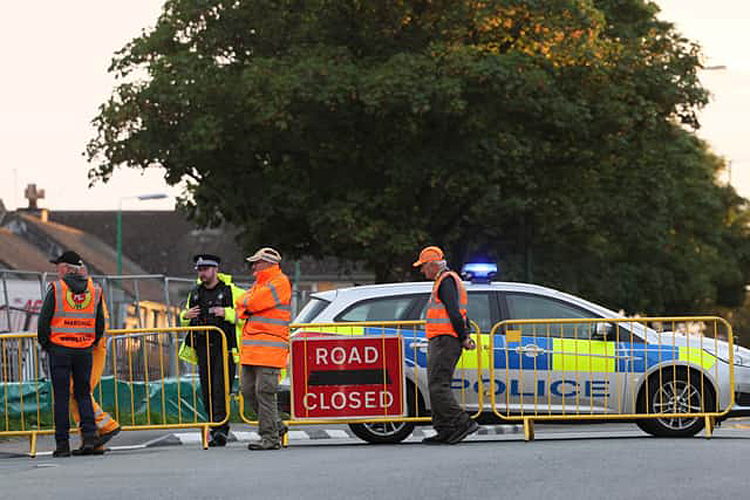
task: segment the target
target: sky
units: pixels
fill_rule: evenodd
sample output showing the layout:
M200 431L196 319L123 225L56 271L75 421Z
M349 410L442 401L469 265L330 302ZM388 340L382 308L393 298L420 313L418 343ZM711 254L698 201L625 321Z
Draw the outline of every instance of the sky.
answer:
M90 188L87 173L90 167L81 153L95 132L90 122L97 114L98 106L108 98L115 83L107 68L114 53L157 20L163 0L76 0L69 2L27 0L22 2L4 2L0 25L0 60L4 66L0 84L0 198L8 209L26 206L23 190L28 183L36 183L47 194L39 205L54 210L115 210L121 202L124 210L171 209L181 188L166 186L162 171L154 170L143 174L131 169L120 169L110 182ZM723 70L702 71L702 82L713 94L711 103L701 113L702 129L697 133L711 144L713 151L732 161L731 182L741 195L750 198L750 87L750 58L747 54L750 38L746 26L750 16L750 2L742 0L656 0L662 9L661 18L675 23L683 34L701 44L707 57L707 65L727 67ZM143 201L120 199L147 193L165 193L171 196L166 200Z

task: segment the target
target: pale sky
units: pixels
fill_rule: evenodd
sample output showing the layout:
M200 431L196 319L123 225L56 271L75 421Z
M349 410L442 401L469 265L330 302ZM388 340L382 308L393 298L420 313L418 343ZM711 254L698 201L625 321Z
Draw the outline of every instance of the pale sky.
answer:
M9 209L26 205L22 190L31 181L47 191L40 205L54 210L111 210L117 208L119 198L138 194L164 192L171 195L171 199L144 202L126 201L123 209L171 209L179 189L167 187L161 172L155 171L142 175L126 168L117 172L110 183L89 190L87 176L89 166L81 154L94 132L89 122L97 113L97 108L111 93L115 81L106 71L113 54L144 28L153 25L159 14L162 0L73 0L68 2L31 0L21 1L4 0L0 26L0 59L4 66L0 86L0 197ZM715 152L733 161L731 182L743 196L750 198L750 57L746 54L750 43L750 33L746 29L750 16L750 3L742 0L657 0L662 9L661 17L676 23L684 35L701 43L710 65L726 65L727 70L703 72L702 81L713 94L713 101L701 114L703 127L698 134L710 142Z

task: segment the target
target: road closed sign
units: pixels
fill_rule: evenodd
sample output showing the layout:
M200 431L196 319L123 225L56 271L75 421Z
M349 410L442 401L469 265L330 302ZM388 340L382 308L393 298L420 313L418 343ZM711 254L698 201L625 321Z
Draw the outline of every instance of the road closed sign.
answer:
M376 337L322 337L301 333L296 335L291 344L292 356L292 411L294 419L326 418L402 417L406 412L404 385L402 341L400 336Z

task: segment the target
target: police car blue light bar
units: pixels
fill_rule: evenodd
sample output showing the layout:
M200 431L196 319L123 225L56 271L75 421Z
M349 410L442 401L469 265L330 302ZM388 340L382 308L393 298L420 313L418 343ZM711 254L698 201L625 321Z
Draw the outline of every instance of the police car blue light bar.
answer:
M497 275L497 265L494 263L466 263L462 269L462 276L470 281L479 282L489 282Z

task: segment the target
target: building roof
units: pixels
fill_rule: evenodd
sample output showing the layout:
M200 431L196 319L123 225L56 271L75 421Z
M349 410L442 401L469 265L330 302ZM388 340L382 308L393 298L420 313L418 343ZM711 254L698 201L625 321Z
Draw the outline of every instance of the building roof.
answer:
M192 277L195 273L192 262L193 255L200 253L210 253L218 255L222 258L221 271L236 275L248 275L249 271L244 264L244 252L235 239L239 231L229 227L213 229L199 229L178 211L122 211L123 253L150 273L174 276ZM117 219L117 211L54 211L49 214L49 220L79 229L96 236L114 249L116 245Z
M49 263L50 259L36 247L27 241L5 228L0 228L0 264L10 269L25 270L51 270L53 265Z

